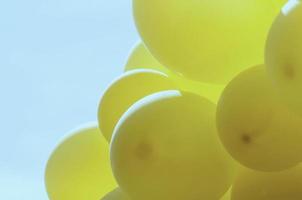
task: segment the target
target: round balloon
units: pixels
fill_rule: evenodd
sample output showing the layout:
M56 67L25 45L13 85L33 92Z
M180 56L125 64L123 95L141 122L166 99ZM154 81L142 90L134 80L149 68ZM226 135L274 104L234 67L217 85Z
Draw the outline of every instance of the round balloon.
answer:
M130 53L129 58L128 56L127 62L125 66L125 71L129 71L135 69L143 69L141 68L149 69L153 69L164 73L170 76L171 74L172 76L172 72L165 67L155 59L149 51L142 42L138 42L133 48Z
M101 99L99 106L98 114L99 126L106 139L110 141L114 129L116 124L124 112L133 104L137 101L144 97L153 93L165 90L173 89L177 88L175 84L169 79L167 75L153 70L143 69L139 69L127 72L119 77L111 83L104 93Z
M109 158L109 148L107 142L100 132L95 122L94 124L85 125L78 129L73 130L55 149L51 155L48 161L45 174L45 182L49 198L52 200L70 200L99 199L116 187L116 183L112 174Z
M175 200L194 199L207 199L211 200L220 199L227 191L232 184L235 171L235 167L233 161L223 148L218 138L215 123L215 104L200 96L190 93L175 91L160 92L146 97L136 103L125 113L117 124L111 144L110 153L113 172L120 187L133 199L155 200L164 200L171 199Z
M279 100L265 72L265 66L261 65L251 68L241 73L228 84L223 92L217 107L217 125L220 138L225 147L234 158L243 165L252 169L264 171L278 171L287 169L296 165L301 161L301 156L298 152L302 152L302 118L289 111Z
M133 0L133 8L134 16L137 28L145 44L154 56L162 63L170 69L188 78L203 82L218 83L226 83L233 77L241 71L249 66L263 63L264 48L266 39L270 26L282 7L286 0L247 0L243 1L235 0L222 0L218 1L202 0L204 1L190 0L183 1L177 0Z

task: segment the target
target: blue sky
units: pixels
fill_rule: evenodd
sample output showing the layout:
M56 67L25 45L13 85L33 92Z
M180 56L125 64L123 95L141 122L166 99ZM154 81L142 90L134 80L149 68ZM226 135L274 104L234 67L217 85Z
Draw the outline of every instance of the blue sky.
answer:
M48 157L54 147L66 132L81 124L96 120L96 110L100 96L112 79L122 73L122 69L130 50L139 39L133 23L131 8L131 0L118 0L114 1L96 0L10 0L0 2L0 132L0 199L17 200L47 200L43 181L44 167Z

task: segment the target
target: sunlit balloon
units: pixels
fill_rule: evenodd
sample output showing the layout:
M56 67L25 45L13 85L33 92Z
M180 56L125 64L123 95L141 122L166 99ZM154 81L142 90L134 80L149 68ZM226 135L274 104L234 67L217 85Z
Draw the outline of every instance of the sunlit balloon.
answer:
M153 55L168 68L188 78L202 82L217 83L226 83L233 78L236 74L250 66L263 63L265 41L271 25L286 0L247 0L243 1L235 0L222 0L218 1L206 0L133 0L133 12L137 28L143 41Z
M216 200L221 198L227 191L232 184L235 172L234 162L223 148L218 138L215 125L215 104L200 96L190 93L175 91L164 91L145 97L133 105L122 117L116 127L111 144L111 159L113 172L120 187L133 199L155 200L164 200L171 199L175 200L194 199L201 199Z
M83 126L70 132L66 138L56 147L48 161L45 174L45 182L49 198L52 200L98 200L116 187L116 183L112 174L109 158L109 148L107 142L100 132L96 124L96 123Z
M176 89L177 87L174 82L169 79L167 75L153 70L143 69L138 69L136 70L130 71L123 74L111 83L104 93L100 101L99 105L98 116L99 126L106 139L110 141L115 126L118 121L124 112L126 112L129 107L137 101L146 96L156 92L172 89Z

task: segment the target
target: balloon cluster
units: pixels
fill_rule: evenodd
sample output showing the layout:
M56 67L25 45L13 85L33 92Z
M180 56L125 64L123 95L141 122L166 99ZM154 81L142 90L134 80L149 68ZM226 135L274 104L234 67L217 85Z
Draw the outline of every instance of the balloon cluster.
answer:
M298 0L248 0L244 1L232 0L211 1L185 0L133 0L134 19L142 40L133 50L126 64L124 73L110 84L101 99L98 112L98 123L82 127L71 132L68 137L59 144L50 157L46 169L46 185L50 200L278 200L302 200L302 92L302 3Z

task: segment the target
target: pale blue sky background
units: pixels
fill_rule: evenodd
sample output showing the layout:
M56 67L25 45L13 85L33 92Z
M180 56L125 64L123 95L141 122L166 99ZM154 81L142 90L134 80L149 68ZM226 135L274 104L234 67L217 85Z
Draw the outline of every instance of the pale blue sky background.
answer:
M47 200L43 179L45 164L50 153L58 141L67 132L80 124L95 120L98 101L103 91L113 78L122 73L122 69L130 50L139 38L136 32L132 18L131 7L131 0L26 0L0 0L0 123L0 199L7 200Z

